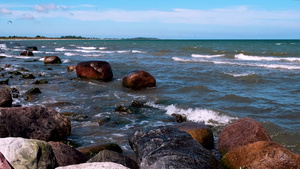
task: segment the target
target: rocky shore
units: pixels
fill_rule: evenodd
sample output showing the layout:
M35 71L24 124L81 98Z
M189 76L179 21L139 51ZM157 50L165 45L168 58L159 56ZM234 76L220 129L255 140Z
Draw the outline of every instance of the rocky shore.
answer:
M4 78L11 74L22 76L21 80L34 79L33 75L26 71L7 72L5 68L12 65L4 65L1 69L3 80L0 81L0 168L9 169L57 168L62 169L76 168L80 169L87 168L130 168L134 169L165 168L217 168L283 168L300 169L300 155L292 152L278 143L274 142L260 123L250 118L241 118L226 126L221 132L218 138L218 143L215 143L216 138L209 126L201 123L191 122L183 122L184 117L178 117L178 124L171 126L165 126L133 130L131 135L128 135L128 142L135 154L127 153L116 143L97 144L85 147L77 147L64 143L65 139L71 134L71 119L56 110L39 105L27 107L12 107L13 98L19 97L20 93L16 89L9 86L9 79ZM113 79L113 73L109 63L101 61L80 62L69 71L76 71L77 77L100 80L105 82ZM147 72L140 70L135 70L124 76L122 83L123 87L139 90L157 86L155 78ZM56 56L46 56L44 64L61 64L60 59ZM41 91L34 89L24 93L28 99ZM125 107L121 107L115 111L127 112L131 111ZM144 106L137 103L133 103L137 106Z

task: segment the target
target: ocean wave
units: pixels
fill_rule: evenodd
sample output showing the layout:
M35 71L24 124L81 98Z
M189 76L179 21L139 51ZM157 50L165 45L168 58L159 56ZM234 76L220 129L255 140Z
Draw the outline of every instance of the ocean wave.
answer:
M235 77L244 77L256 75L256 74L252 72L250 73L226 73L224 74L229 75Z
M135 50L130 51L133 53L148 53L144 51Z
M156 104L152 102L147 102L146 104L149 106L163 110L165 110L167 115L178 114L185 115L189 121L200 122L204 123L208 125L216 126L225 125L229 123L233 120L237 119L237 118L226 115L223 115L213 110L196 108L192 109L194 108L185 109L179 108L172 104L173 105L165 106Z
M98 48L96 47L84 47L78 46L80 47L75 47L77 48L87 50L96 50Z
M273 57L257 56L243 55L245 54L240 53L235 55L235 59L243 60L254 61L283 61L296 62L294 61L300 62L300 58L287 57L285 58Z
M76 53L66 52L63 54L66 56L73 56L78 55Z
M221 57L225 56L225 54L213 55L205 55L195 54L190 55L195 58L212 58Z

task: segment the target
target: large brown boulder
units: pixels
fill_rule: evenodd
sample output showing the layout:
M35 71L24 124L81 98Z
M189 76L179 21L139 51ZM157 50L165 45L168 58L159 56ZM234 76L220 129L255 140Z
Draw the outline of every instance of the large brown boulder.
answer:
M250 118L242 118L229 125L224 128L220 134L219 138L218 147L222 155L226 154L227 152L239 147L252 143L259 141L271 141L271 139L264 127L258 122Z
M113 73L111 67L109 63L104 61L88 61L86 62L81 62L77 64L76 69L76 73L78 77L92 79L105 81L109 81L112 80L113 76Z
M58 140L63 138L69 135L71 130L71 124L70 120L53 109L43 107L39 106L35 106L31 107L20 107L4 108L0 108L0 123L4 125L8 131L10 137L20 137L47 141L54 140Z
M273 169L300 169L300 155L292 152L288 150L278 143L265 141L261 141L243 146L235 149L229 152L224 156L223 156L221 160L221 164L226 168L235 169L245 168L262 169L268 168Z
M6 88L0 88L0 107L12 107L12 97L8 89Z
M44 59L44 64L58 64L62 63L60 58L57 56L46 56Z
M122 84L125 87L133 89L141 89L149 87L155 87L156 85L156 80L152 75L147 72L140 70L134 70L123 77Z
M76 164L83 163L85 163L88 159L89 158L74 148L72 148L72 147L62 143L50 141L51 142L47 142L51 145L52 148L58 164L58 166L64 166Z
M208 149L210 149L214 148L214 139L212 130L207 126L205 124L194 122L185 122L175 125L174 127L182 131L184 131L190 134L193 138L195 140L201 144L204 147Z

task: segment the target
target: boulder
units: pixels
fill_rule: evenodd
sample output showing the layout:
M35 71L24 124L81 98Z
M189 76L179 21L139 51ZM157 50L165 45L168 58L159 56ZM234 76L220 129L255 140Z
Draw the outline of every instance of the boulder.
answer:
M17 138L13 138L10 137L6 138L1 138L0 141L0 150L13 167L17 169L25 168L30 169L43 169L54 168L58 165L57 164L54 154L50 145L46 142L38 140L29 139Z
M60 58L57 56L46 56L44 60L44 64L58 64L62 63Z
M292 152L288 150L278 143L265 141L259 141L254 143L243 146L235 149L229 152L224 156L223 156L221 160L221 164L226 168L236 169L245 168L260 168L265 169L263 168L282 169L300 169L300 155Z
M120 164L109 162L95 162L93 163L87 163L75 165L66 166L64 167L58 167L55 169L130 169Z
M104 61L88 61L86 62L81 62L77 64L76 69L76 73L78 77L92 79L105 81L109 81L112 80L113 76L113 73L111 67L109 63Z
M138 157L138 164L141 169L156 168L164 169L171 168L188 168L190 169L219 168L218 162L210 151L206 149L200 144L191 137L187 132L181 131L175 128L171 127L159 127L157 128L151 128L134 132L133 135L129 135L129 141L130 145Z
M10 137L19 137L35 139L47 141L52 140L58 140L63 138L69 135L71 130L71 124L70 120L53 109L43 107L39 106L33 106L31 107L20 107L4 108L0 108L0 123L4 125L8 131Z
M137 169L139 168L136 162L130 158L120 153L108 150L105 150L101 151L95 156L89 160L87 161L90 162L112 162L116 163L121 164L131 169Z
M0 151L0 169L12 169L12 167L8 161L6 159L2 153Z
M8 85L9 81L9 79L0 79L0 85Z
M58 166L64 166L76 164L83 163L85 163L88 159L86 156L74 148L65 144L57 142L54 142L50 141L49 144L50 144L52 148L58 164Z
M195 140L201 144L204 147L208 149L213 149L214 147L214 139L212 130L207 126L205 124L194 122L185 122L175 125L174 127L182 131L184 131L190 134L193 138Z
M25 48L25 50L30 51L38 51L38 48L35 46L29 46Z
M42 93L39 88L34 87L36 88L32 88L25 93L30 95L31 94L37 94Z
M1 92L0 97L0 107L12 107L12 97L8 89L6 88L0 88L0 94Z
M156 80L152 75L147 72L140 70L134 70L123 77L122 84L124 87L134 89L136 90L145 88L150 87L155 87L156 85Z
M5 125L1 124L0 125L0 138L2 138L9 137L9 133Z
M70 72L74 72L72 71L76 70L76 65L71 65L67 67L67 70Z
M34 56L33 52L31 51L21 51L20 56Z
M233 123L226 126L221 132L219 136L218 148L222 155L226 154L229 151L242 146L245 145L259 141L271 141L271 139L264 127L258 122L250 118L243 118L238 120Z
M106 144L102 144L94 145L83 147L78 148L76 149L87 156L92 157L99 153L100 151L105 150L109 150L117 152L122 153L122 149L121 148L118 144L112 143L108 143Z

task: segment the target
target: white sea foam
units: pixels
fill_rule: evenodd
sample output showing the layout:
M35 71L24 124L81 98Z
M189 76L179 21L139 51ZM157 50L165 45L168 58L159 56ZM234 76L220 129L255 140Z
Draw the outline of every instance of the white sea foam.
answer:
M69 63L71 61L68 59L63 59L63 63Z
M78 47L76 48L87 50L94 50L98 48L96 47Z
M63 47L59 47L61 48L55 48L55 51L66 51L68 50Z
M109 48L106 47L99 47L100 50L105 50Z
M271 57L257 56L253 56L245 55L241 53L242 54L237 54L236 53L235 58L241 60L256 61L286 61L293 62L295 61L300 62L300 58L296 58L288 57L284 58L276 57Z
M194 108L185 109L179 108L172 104L173 105L165 106L156 104L152 102L147 102L146 104L149 106L160 109L165 110L166 110L166 114L170 115L174 114L178 114L185 115L189 121L200 122L210 125L216 126L228 124L228 123L237 118L224 115L220 114L220 113L213 110L196 108L192 109Z
M205 55L195 54L190 55L195 58L212 58L221 57L225 56L225 54L213 55Z
M74 56L78 54L70 52L69 52L65 52L64 55L69 56Z
M7 50L7 48L6 44L0 44L0 49L3 50Z
M125 50L120 50L122 51L117 51L117 53L129 53L131 51Z
M230 75L234 77L244 77L252 75L255 75L255 73L226 73L224 74Z
M148 53L144 51L135 50L132 50L132 53Z

